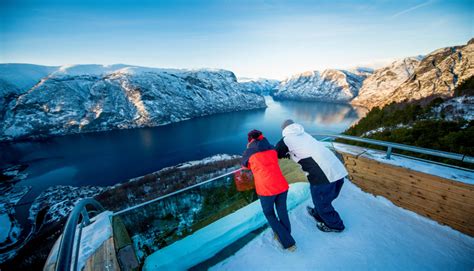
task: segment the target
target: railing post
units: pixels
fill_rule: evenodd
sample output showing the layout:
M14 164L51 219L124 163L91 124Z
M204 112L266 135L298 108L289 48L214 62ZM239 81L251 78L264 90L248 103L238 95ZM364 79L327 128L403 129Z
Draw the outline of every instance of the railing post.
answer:
M386 155L386 159L390 159L392 151L392 147L390 146L388 146L387 149Z
M86 220L89 224L90 222L89 216L86 207L90 206L94 207L97 211L105 211L101 204L92 198L87 198L78 202L69 215L65 226L63 232L59 247L56 265L55 268L56 271L69 271L76 266L77 262L77 256L73 261L73 251L76 245L76 253L80 248L80 237L82 234L82 227L85 226ZM76 232L79 221L80 216L82 216L81 224L79 227L79 238L76 243L75 241L77 237Z
M82 218L82 223L83 221L85 226L86 226L90 224L90 220L89 215L85 207L84 207L81 212Z
M80 222L79 226L79 230L77 239L75 247L75 258L74 256L72 267L73 265L73 271L77 271L77 267L78 261L79 253L81 242L82 234L82 230L84 226L84 220ZM85 208L84 209L85 211Z

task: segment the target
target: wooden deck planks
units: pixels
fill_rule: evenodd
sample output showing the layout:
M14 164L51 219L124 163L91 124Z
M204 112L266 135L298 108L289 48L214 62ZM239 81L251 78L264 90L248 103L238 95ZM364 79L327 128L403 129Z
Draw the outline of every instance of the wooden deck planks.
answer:
M416 169L410 169L377 161L361 156L357 157L351 154L340 152L343 157L345 165L348 170L351 180L365 191L373 194L383 196L390 200L395 204L403 208L407 209L451 227L464 233L474 236L474 185L464 183L421 172L416 171Z
M86 271L91 271L98 270L111 271L120 270L120 268L117 260L116 255L113 237L108 238L99 248L87 261L84 268L81 270Z

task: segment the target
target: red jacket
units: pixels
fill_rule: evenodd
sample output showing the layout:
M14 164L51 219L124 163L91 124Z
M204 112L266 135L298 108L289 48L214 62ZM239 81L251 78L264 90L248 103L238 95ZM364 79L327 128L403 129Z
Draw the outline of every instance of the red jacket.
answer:
M254 176L255 185L257 194L261 196L273 196L284 192L288 190L289 186L279 167L277 153L265 138L261 140L256 140L250 143L246 151L244 152L242 160L242 165L249 168L252 172Z

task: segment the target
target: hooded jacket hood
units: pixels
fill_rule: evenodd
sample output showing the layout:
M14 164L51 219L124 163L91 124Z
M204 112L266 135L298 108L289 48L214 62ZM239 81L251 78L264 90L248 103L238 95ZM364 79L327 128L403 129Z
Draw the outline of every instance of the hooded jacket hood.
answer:
M283 158L288 156L294 161L300 164L304 172L306 172L309 182L314 185L325 184L337 181L348 175L348 173L344 165L331 150L330 150L322 143L318 141L312 136L304 131L304 129L302 125L295 123L284 128L282 132L283 137L277 145L276 147L279 157Z
M300 135L304 133L304 127L301 125L297 123L292 123L294 124L289 125L283 129L282 133L283 137L285 137L291 135Z

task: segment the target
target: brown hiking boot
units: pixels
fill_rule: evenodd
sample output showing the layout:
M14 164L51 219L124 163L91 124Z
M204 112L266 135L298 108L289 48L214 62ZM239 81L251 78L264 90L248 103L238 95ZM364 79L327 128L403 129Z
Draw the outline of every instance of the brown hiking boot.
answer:
M291 252L295 252L297 248L296 245L294 245L286 249L287 251Z

